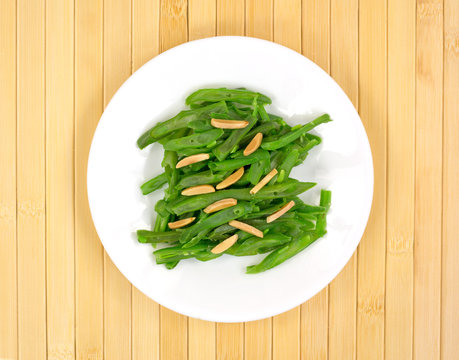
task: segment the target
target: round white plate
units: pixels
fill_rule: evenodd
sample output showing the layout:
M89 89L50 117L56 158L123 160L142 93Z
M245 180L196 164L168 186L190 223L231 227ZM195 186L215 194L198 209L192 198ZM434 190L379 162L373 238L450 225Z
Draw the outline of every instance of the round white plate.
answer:
M237 322L256 320L284 312L306 301L322 289L340 272L355 250L363 234L371 207L373 187L373 168L370 148L364 128L355 109L341 88L321 69L305 57L287 48L271 42L245 37L216 37L186 43L163 53L147 63L125 82L108 105L99 123L92 142L88 164L88 194L91 212L99 237L112 261L134 286L161 305L188 316L212 321ZM321 188L332 189L332 205L328 217L328 234L301 253L273 269L257 275L245 275L245 267L259 262L263 256L237 257L226 255L210 262L200 262L194 259L182 261L173 271L155 263L151 245L137 243L135 233L136 229L150 229L154 218L154 203L164 195L162 191L142 197L139 186L146 180L161 172L162 147L157 143L141 151L136 147L136 140L147 128L174 115L185 107L184 102L187 95L202 87L245 87L271 96L273 103L267 110L280 115L291 125L306 123L326 111L334 121L320 126L315 130L323 139L323 143L311 151L304 164L295 168L291 176L300 180L318 182L317 186L304 194L303 199L317 205Z

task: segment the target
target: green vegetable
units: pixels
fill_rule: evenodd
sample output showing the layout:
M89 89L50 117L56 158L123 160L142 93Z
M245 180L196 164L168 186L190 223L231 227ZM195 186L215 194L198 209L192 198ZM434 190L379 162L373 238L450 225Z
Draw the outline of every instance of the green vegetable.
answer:
M146 195L168 184L163 199L157 202L154 208L157 214L152 230L137 230L138 241L156 247L158 243L167 247L153 251L157 264L164 264L167 269L173 269L183 260L190 258L205 261L216 259L223 254L212 254L212 248L233 234L238 234L238 241L224 253L235 256L249 256L259 254L268 254L260 264L247 267L247 273L256 273L270 269L292 257L326 233L327 215L331 202L331 193L325 190L321 192L320 205L305 204L298 196L313 187L315 183L298 181L289 177L294 166L301 164L306 158L310 150L321 143L322 138L307 132L317 126L332 120L326 114L305 125L290 126L279 116L268 113L264 106L272 102L267 96L243 88L235 89L200 89L186 98L191 110L183 110L175 116L158 124L143 134L138 140L138 146L142 148L156 141L165 149L161 165L165 171L141 185L142 193ZM240 167L246 167L243 176L229 188L211 193L188 196L179 195L183 189L201 185L216 185ZM225 129L213 128L211 118L234 120L246 120L250 124L242 129ZM230 226L229 221L239 219L263 232L265 237L259 238ZM215 202L227 198L237 199L237 204L210 214L204 213L204 208ZM197 162L177 169L178 160L200 153L209 154L209 160ZM249 156L244 156L244 149L257 133L263 133L262 146ZM254 195L249 192L271 169L277 169L278 174ZM296 203L289 211L271 223L267 223L266 218L292 200ZM168 223L190 217L196 217L192 223L182 228L171 230Z
M188 96L186 100L186 105L197 104L204 102L208 102L229 101L248 105L252 103L256 96L258 103L263 104L271 104L271 99L266 96L262 94L246 90L232 89L220 88L222 89L202 89L195 92Z

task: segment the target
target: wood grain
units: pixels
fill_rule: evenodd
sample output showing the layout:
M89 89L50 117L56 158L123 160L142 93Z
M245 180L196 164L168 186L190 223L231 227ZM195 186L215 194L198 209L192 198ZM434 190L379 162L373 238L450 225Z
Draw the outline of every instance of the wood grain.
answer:
M459 152L459 106L458 102L459 86L459 36L459 5L458 1L445 0L444 7L444 90L443 98L444 115L443 146L443 240L442 263L442 284L441 305L442 309L441 326L441 359L453 359L459 355L458 329L459 319L459 268L457 259L459 258L459 244L457 240L459 231L457 216L459 212L459 192L457 188L459 181L459 162L456 157Z
M251 359L270 360L272 357L272 318L249 322L245 323L244 342L244 353L245 359ZM246 35L272 41L273 37L273 0L246 0L245 23Z
M132 359L135 360L147 359L160 360L159 344L160 338L160 310L159 305L147 297L132 285ZM132 0L132 71L135 71L150 59L159 54L160 49L159 36L160 0Z
M47 359L46 287L46 243L45 238L46 224L45 220L46 204L45 165L45 2L38 0L31 3L23 0L18 0L17 7L17 147L17 214L17 244L18 260L17 265L18 287L18 359Z
M459 150L459 126L458 122L459 116L459 106L458 102L459 86L459 37L459 5L457 1L445 0L444 7L444 85L443 103L444 109L443 152L443 240L442 263L442 292L441 343L441 359L453 359L459 355L458 329L459 319L459 268L457 260L459 256L459 244L457 240L459 229L457 218L459 211L459 192L457 188L459 181L459 164L457 157Z
M244 359L244 323L217 323L217 340L216 351L217 349L216 358L218 360L240 360Z
M217 0L217 35L221 36L230 35L244 35L245 31L245 0Z
M307 57L318 65L328 73L330 69L330 1L316 0L302 0L302 53ZM301 335L300 342L302 359L328 359L328 327L329 305L329 295L328 286L301 306Z
M2 287L0 294L0 358L17 358L17 334L17 256L16 217L16 78L16 1L9 0L0 2L0 50L0 85L0 109L2 109L2 124L0 134L0 174L4 175L0 184L0 249L0 283Z
M164 307L160 307L161 313L160 344L160 353L161 359L175 359L179 360L183 359L187 359L187 334L188 328L187 324L188 318Z
M386 36L387 24L387 4L385 0L361 0L359 4L359 106L360 114L368 135L372 148L374 168L374 191L372 209L366 230L359 247L358 257L357 342L357 358L368 359L384 359L385 276L386 208L386 179L387 109L387 62Z
M74 280L74 164L73 160L74 150L74 1L46 0L46 123L46 194L47 214L46 218L47 282L47 321L48 359L75 359L74 311L75 307Z
M388 106L387 213L386 307L385 322L386 329L385 350L385 359L412 359L413 329L413 254L414 232L414 195L415 153L415 36L416 6L415 1L400 2L388 0Z
M414 275L414 359L440 359L440 333L441 303L440 299L441 287L441 261L442 199L440 195L442 187L442 120L443 104L442 97L443 83L442 79L443 67L443 6L442 1L418 1L417 6L416 39L416 136L415 214Z
M330 7L330 74L344 90L356 108L358 108L359 100L359 91L358 87L359 81L358 70L359 45L359 26L358 0L352 0L344 2L339 0L332 0ZM357 253L355 253L342 271L331 283L329 287L329 334L328 355L329 359L356 359L356 314L357 292Z
M93 134L103 110L103 0L77 0L75 4L75 306L76 312L75 317L76 359L102 359L104 352L104 289L103 272L104 254L103 249L95 230L89 210L86 185L87 169L87 161Z
M106 359L130 359L132 351L131 346L131 283L118 271L105 251L104 256L104 353ZM104 106L106 106L119 86L131 75L131 0L104 0Z

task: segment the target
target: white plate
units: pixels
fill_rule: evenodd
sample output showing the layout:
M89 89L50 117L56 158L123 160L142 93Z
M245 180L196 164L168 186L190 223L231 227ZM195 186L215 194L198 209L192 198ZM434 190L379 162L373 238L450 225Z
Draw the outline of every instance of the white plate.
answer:
M245 37L217 37L187 43L165 52L147 63L125 82L108 105L99 123L93 139L88 164L88 194L91 212L99 237L112 261L134 286L161 305L188 316L212 321L229 322L251 321L282 313L306 301L322 289L340 272L355 250L363 234L371 207L373 187L373 168L370 148L364 128L355 109L343 91L324 71L303 56L287 48L271 42ZM154 216L153 205L164 194L160 191L146 197L142 196L138 185L161 172L162 147L157 143L141 151L136 147L136 140L146 129L185 108L184 101L187 95L201 87L245 87L267 94L273 101L270 111L284 116L290 125L302 124L325 112L329 113L334 121L318 127L316 131L323 139L322 145L314 149L303 165L294 169L291 176L300 180L318 182L317 186L307 192L303 198L314 204L318 204L320 188L332 189L332 205L328 218L328 234L301 253L272 270L256 275L245 275L245 267L259 262L262 256L248 257L236 257L225 255L208 263L191 260L182 261L173 271L155 264L151 245L137 243L134 233L138 229L150 229Z

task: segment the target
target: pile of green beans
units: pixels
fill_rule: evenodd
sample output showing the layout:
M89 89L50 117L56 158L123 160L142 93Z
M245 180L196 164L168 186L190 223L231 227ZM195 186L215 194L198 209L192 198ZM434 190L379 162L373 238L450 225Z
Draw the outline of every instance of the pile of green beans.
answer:
M293 168L303 163L311 149L321 143L321 138L308 132L316 127L331 120L327 113L304 125L291 127L281 117L268 113L265 108L272 100L264 94L243 89L201 89L188 96L186 103L191 109L182 111L172 118L159 123L144 133L136 142L141 150L156 141L164 147L163 172L140 186L143 195L147 195L167 185L163 198L155 206L156 218L151 230L137 230L138 242L151 244L155 249L158 244L163 244L154 254L157 264L163 264L170 270L182 260L192 258L202 261L212 260L222 255L245 256L267 254L260 263L247 267L247 274L261 273L278 265L299 253L315 241L326 234L326 216L331 204L331 191L321 190L319 205L305 204L298 196L317 184L309 182L302 182L289 177ZM245 170L244 175L230 187L210 193L190 196L181 195L182 190L193 186L218 184L242 166ZM214 128L210 119L245 120L247 127L236 129ZM229 225L229 221L237 219L263 232L263 238L257 237ZM209 214L203 210L217 201L229 198L237 200L237 204ZM215 254L210 251L222 241L235 234L239 236L237 242L222 253ZM255 151L245 157L243 151L257 133L263 133L262 145ZM184 158L197 154L208 154L207 160L177 168L177 163ZM249 190L275 168L278 173L258 192L251 194ZM295 205L286 213L269 224L266 218L293 200ZM193 217L193 222L185 227L171 230L168 224Z

